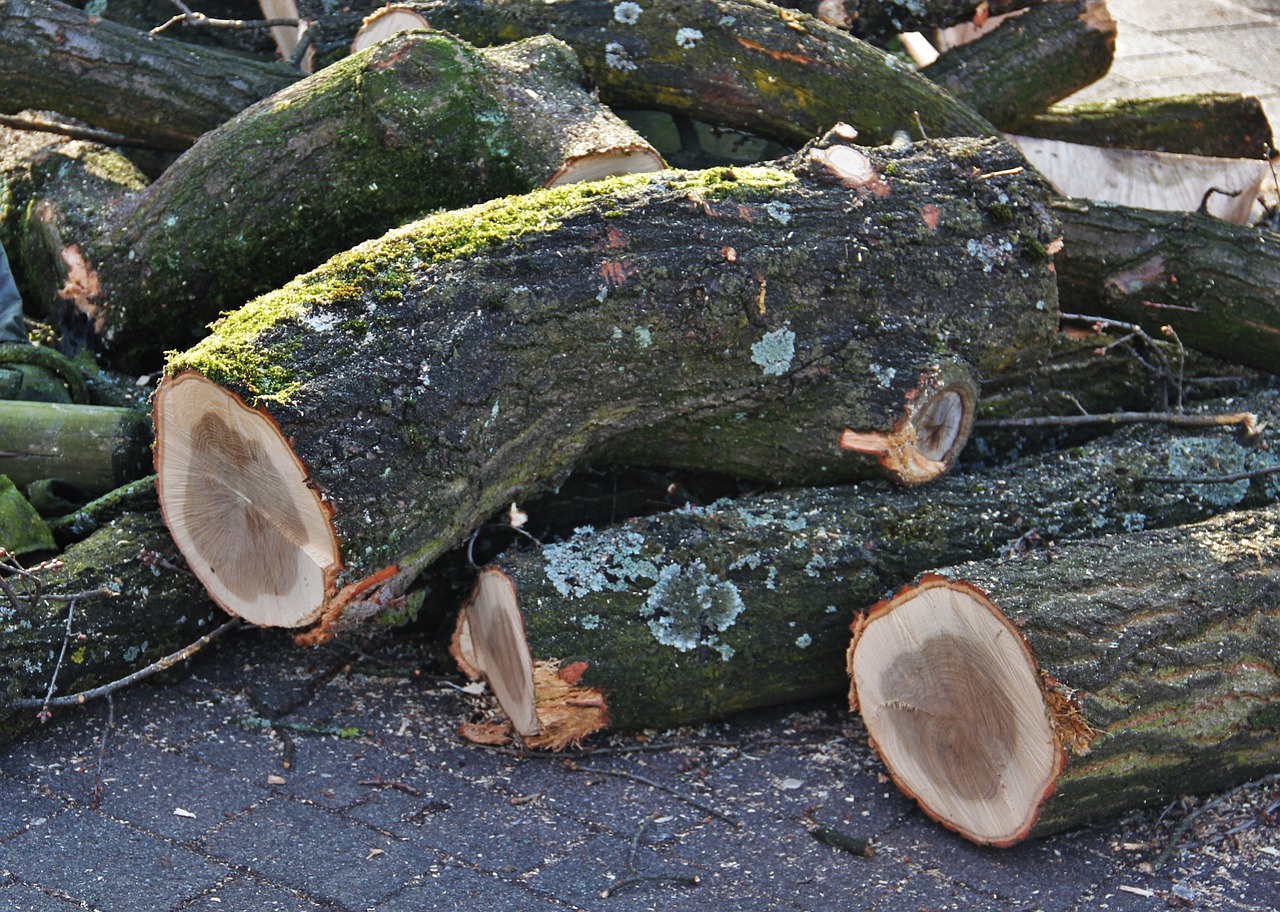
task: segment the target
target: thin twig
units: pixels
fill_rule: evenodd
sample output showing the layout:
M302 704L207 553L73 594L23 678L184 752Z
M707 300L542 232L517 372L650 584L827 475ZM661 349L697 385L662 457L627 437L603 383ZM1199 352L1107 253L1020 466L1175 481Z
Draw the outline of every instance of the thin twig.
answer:
M122 134L40 118L0 115L0 125L18 130L59 134L69 138L89 141L116 147L133 147L152 148L153 144L145 141L132 138Z
M104 728L95 770L95 781L91 806L95 810L100 806L103 792L103 779L102 772L108 740L111 732L115 728L114 715L114 700L108 693L107 697L108 709L108 717Z
M1217 796L1186 816L1174 829L1162 850L1151 863L1152 872L1158 871L1169 859L1189 829L1202 814L1243 791L1261 786L1280 782L1280 772L1238 786Z
M69 604L64 635L61 647L38 717L42 723L46 723L51 716L49 708L56 687L56 683L72 632L72 627L75 604L73 599Z
M225 633L240 626L240 619L234 618L180 650L164 657L149 665L113 682L79 693L42 701L35 699L18 699L11 704L16 708L59 708L83 704L91 700L106 696L146 678L165 670L188 658Z
M174 16L163 24L150 30L149 35L156 36L178 23L191 27L228 28L248 30L259 30L277 27L298 27L299 19L277 18L258 20L222 19L213 18L198 12L185 12Z
M1280 464L1259 469L1226 475L1196 476L1138 476L1139 481L1158 483L1181 484L1199 484L1232 483L1280 473Z
M1259 424L1256 414L1247 412L1215 415L1192 415L1167 412L1119 412L1099 414L1064 416L1036 416L1020 418L992 419L975 422L975 426L993 428L1019 428L1100 424L1116 425L1142 423L1163 423L1171 426L1199 428L1225 426L1240 426L1250 438L1260 434L1264 426Z
M638 827L631 842L626 863L623 870L623 875L602 893L603 898L609 898L627 887L642 883L653 882L677 882L695 886L701 884L699 875L671 874L638 874L635 865L635 858L638 853L640 840L652 817L646 817Z
M692 806L716 817L730 824L736 828L742 828L743 824L737 819L677 791L661 783L643 776L625 771L575 765L573 769L584 772L589 772L628 779L663 791Z

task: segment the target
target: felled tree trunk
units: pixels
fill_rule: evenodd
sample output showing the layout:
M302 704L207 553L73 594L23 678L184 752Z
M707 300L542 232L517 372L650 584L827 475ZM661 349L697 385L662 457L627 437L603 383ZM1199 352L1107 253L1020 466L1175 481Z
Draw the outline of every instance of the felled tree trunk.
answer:
M103 152L79 156L85 175L51 167L53 177L23 188L12 215L27 222L13 232L24 238L22 263L43 276L35 282L48 309L71 307L121 366L140 371L157 368L161 352L194 344L217 315L279 285L341 250L437 208L451 208L547 185L662 167L661 157L643 139L585 92L581 70L565 45L547 37L478 52L449 35L404 34L274 95L204 138L144 191L136 172L102 171ZM134 191L123 203L115 197Z
M1136 807L1164 805L1179 795L1220 790L1275 771L1280 760L1280 626L1280 535L1280 508L1273 506L1169 530L1081 541L1007 561L962 565L921 580L871 609L856 627L849 657L853 686L851 698L896 783L930 816L975 842L1002 845L1111 817Z
M1255 97L1231 94L1200 94L1138 99L1115 99L1099 102L1054 106L1042 113L1018 123L1017 130L1021 135L1102 147L1165 152L1225 158L1262 158L1271 154L1272 128L1260 101Z
M14 401L0 401L0 471L22 486L41 479L59 478L79 486L93 494L103 494L151 472L151 430L145 414L135 409L68 404Z
M966 437L975 372L992 373L1040 356L1056 323L1055 285L1044 247L1056 230L1044 217L1044 187L999 141L965 140L875 149L853 147L838 130L780 166L642 175L542 192L436 216L359 247L224 319L206 342L171 360L156 400L158 468L166 519L196 571L229 611L258 621L297 627L344 611L361 594L374 612L388 610L416 573L503 505L555 484L580 462L604 450L621 462L639 454L611 443L647 428L686 430L660 453L663 462L801 483L882 474L915 484L944 472ZM224 488L240 492L225 503L207 499Z
M0 6L0 113L11 114L25 109L52 110L163 149L184 150L199 138L251 104L297 81L301 75L282 63L269 63L226 51L157 38L51 0L8 0Z
M1063 309L1138 323L1155 336L1165 325L1173 327L1182 343L1225 360L1273 372L1280 370L1280 234L1264 229L1233 225L1201 214L1161 212L1073 199L1054 203L1063 225L1064 249L1056 260Z
M198 639L226 619L174 553L172 541L152 501L152 510L123 513L60 555L62 568L40 573L43 592L61 597L57 600L36 597L31 588L7 571L0 570L16 594L17 604L0 592L0 744L35 725L40 705L21 707L19 701L42 701L57 675L52 697L72 694L117 680ZM76 596L72 606L66 596Z
M1049 0L1001 23L999 27L973 41L945 52L938 60L920 72L1000 128L1009 129L1103 77L1109 71L1115 52L1116 26L1103 0Z
M546 4L538 0L434 0L396 5L419 13L431 27L453 32L481 46L546 32L562 39L575 50L606 103L618 108L659 109L750 132L796 147L841 122L853 125L867 144L888 143L899 130L917 139L921 128L930 136L986 136L996 132L990 124L890 55L804 14L780 14L778 7L760 0L663 0L621 5L582 0ZM323 23L321 3L299 5Z
M483 573L460 618L453 651L464 668L484 674L526 745L557 749L605 726L623 730L697 724L744 709L835 693L847 686L844 670L850 619L893 587L929 568L1002 553L1013 555L1059 540L1175 525L1229 510L1271 503L1280 488L1280 476L1261 476L1232 484L1167 484L1146 479L1230 474L1280 464L1280 454L1240 443L1223 431L1199 434L1146 425L1062 452L1017 460L991 469L948 476L922 488L904 490L866 483L853 487L790 489L638 518L607 529L582 528L564 542L504 553ZM1280 419L1280 395L1272 390L1252 400L1261 421Z

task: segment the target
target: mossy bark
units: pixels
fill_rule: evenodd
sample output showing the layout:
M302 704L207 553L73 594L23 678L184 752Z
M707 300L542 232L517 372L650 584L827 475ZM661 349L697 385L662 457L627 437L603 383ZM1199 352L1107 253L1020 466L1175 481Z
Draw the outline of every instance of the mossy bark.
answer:
M295 82L301 75L282 63L269 63L231 52L154 37L50 0L8 0L0 5L0 113L12 114L25 109L52 110L163 149L182 150L251 104Z
M169 361L168 374L196 370L270 416L329 504L350 579L363 579L391 564L402 568L401 584L503 505L557 485L573 468L605 449L618 462L637 454L610 443L677 420L689 431L689 450L643 444L646 457L797 483L860 477L880 472L876 460L838 449L843 429L891 432L924 384L943 373L995 373L1040 357L1056 324L1055 283L1043 245L1057 230L1044 219L1045 187L996 140L957 140L910 147L859 149L834 136L776 167L639 175L545 191L435 216L363 245L222 320L208 340ZM864 182L851 186L827 164L833 155L865 164ZM723 446L710 455L691 431L697 425Z
M1022 633L1042 672L1052 676L1050 712L1067 747L1067 766L1029 835L1034 837L1108 818L1137 807L1162 807L1179 796L1221 790L1278 770L1280 763L1280 511L1275 505L1167 530L1083 541L1010 560L953 566L941 573L981 588Z
M1280 371L1280 234L1260 228L1233 225L1207 215L1151 211L1087 200L1060 200L1053 205L1062 222L1065 247L1056 258L1063 309L1137 323L1156 336L1164 325L1173 327L1181 343L1227 361L1273 372Z
M27 246L44 247L43 258L23 256L24 265L38 261L61 266L73 253L83 276L77 283L31 280L47 308L73 307L119 365L138 372L157 368L163 351L192 345L217 315L285 282L341 250L437 208L452 208L539 187L559 178L565 166L593 152L602 158L625 149L652 151L638 135L593 99L582 86L583 75L569 48L550 38L537 38L511 46L477 51L450 36L408 32L274 95L202 139L152 184L121 204L112 197L114 175L103 175L90 160L79 170L22 190L32 203L18 210L26 219ZM138 190L134 175L117 178L129 191ZM100 188L86 199L81 184ZM654 152L648 170L661 166Z
M402 5L424 14L431 27L451 31L476 44L494 44L546 32L574 47L606 103L619 108L653 108L751 132L796 147L841 122L853 125L868 144L888 143L899 130L917 137L921 128L929 136L983 136L995 133L992 126L896 58L803 13L780 14L779 8L761 0L649 0L635 5L576 0L547 4L537 0L417 0ZM299 4L306 11L322 4Z
M1242 445L1225 432L1188 433L1158 426L1134 427L1067 451L1016 460L996 468L954 474L924 487L904 490L873 482L844 487L788 489L640 518L607 529L582 528L564 542L506 553L492 564L514 581L534 659L578 667L581 687L602 691L609 724L621 730L697 723L748 708L841 692L848 687L844 658L852 619L906 580L930 568L1078 539L1188 523L1229 510L1271 504L1280 492L1280 477L1271 475L1231 484L1169 484L1144 480L1154 476L1203 476L1280 465L1276 452ZM1248 401L1264 420L1280 420L1280 393L1272 389Z
M1114 99L1098 102L1054 106L1042 113L1018 123L1017 132L1023 135L1108 148L1157 151L1215 157L1256 159L1270 155L1273 141L1272 127L1259 100L1255 97L1232 94L1201 94L1137 99Z
M58 674L53 696L72 694L119 679L198 639L227 617L209 600L192 574L171 565L181 564L153 500L150 511L125 512L61 554L62 568L42 573L43 591L53 594L83 593L106 588L117 595L89 594L75 599L69 641ZM26 589L11 576L7 579L23 597L19 606L0 595L0 744L37 724L37 708L17 708L16 701L44 698L48 690L67 631L68 602L26 598ZM143 553L164 557L170 566L142 559Z
M1102 0L1049 0L1001 23L999 27L973 41L944 52L937 61L921 70L922 75L935 82L1000 128L1008 130L1106 75L1114 58L1116 27Z
M41 479L58 478L75 484L95 495L104 494L151 472L151 427L145 415L134 409L55 403L0 401L0 424L4 429L0 437L0 470L22 486Z

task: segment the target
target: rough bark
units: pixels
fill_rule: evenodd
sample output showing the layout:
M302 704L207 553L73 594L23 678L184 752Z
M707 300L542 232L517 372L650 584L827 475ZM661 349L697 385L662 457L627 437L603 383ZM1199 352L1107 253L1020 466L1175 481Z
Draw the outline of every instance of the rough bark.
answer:
M283 63L269 63L226 51L157 38L51 0L5 0L0 5L0 113L12 114L25 109L51 110L165 149L180 151L251 104L295 82L301 75Z
M83 594L75 599L66 653L57 673L53 696L75 693L116 680L201 637L226 618L189 573L173 565L180 562L153 502L150 511L124 513L60 555L61 569L41 573L44 593L59 595ZM0 743L35 725L39 708L18 708L17 701L44 698L53 679L68 628L69 602L37 598L10 573L5 576L19 597L17 604L0 593Z
M1102 0L1051 0L1003 22L999 27L973 41L945 52L937 61L920 72L1000 128L1008 130L1106 75L1114 58L1116 27Z
M1275 373L1280 369L1280 234L1265 229L1234 225L1200 214L1160 212L1075 199L1057 201L1054 207L1062 221L1065 247L1056 260L1063 309L1138 323L1155 336L1165 324L1172 327L1183 344L1232 362Z
M1032 6L1041 0L930 0L906 3L896 0L785 0L779 5L807 13L834 27L845 29L861 39L880 45L903 32L930 30L963 23L976 22L980 24L989 16L1003 14Z
M607 104L620 108L653 108L751 132L796 147L841 122L853 125L867 144L888 143L899 130L916 136L991 135L995 128L895 58L805 14L786 12L761 0L701 0L695 3L667 0L623 5L576 0L549 5L533 0L434 0L402 4L423 14L432 27L453 32L476 44L493 44L533 34L551 33L574 48Z
M790 489L677 510L602 529L583 528L561 543L504 553L491 565L513 580L534 660L572 669L579 686L551 700L538 744L557 746L603 724L622 730L698 723L744 709L842 691L849 620L903 581L931 568L1087 537L1169 526L1273 502L1280 489L1280 477L1275 474L1228 484L1171 484L1144 480L1152 477L1222 475L1280 465L1276 451L1243 444L1224 431L1190 433L1160 426L1132 427L1073 449L946 477L922 488L903 490L872 482L850 487ZM1269 390L1248 401L1265 421L1280 420L1280 391ZM586 694L585 721L571 707ZM541 519L531 507L530 524Z
M450 36L408 32L272 96L201 140L150 186L118 160L105 166L112 153L74 145L52 153L25 176L9 179L12 200L7 211L35 301L54 313L70 308L119 365L138 372L157 368L162 351L191 346L215 317L321 263L326 257L437 208L453 208L598 172L615 173L661 168L661 157L631 129L591 98L581 84L583 75L567 46L547 37L478 52Z
M1018 123L1017 130L1022 135L1109 148L1144 150L1227 158L1262 158L1273 154L1272 127L1259 100L1255 97L1232 94L1200 94L1138 99L1115 99L1099 102L1054 106L1042 113Z
M1168 530L1078 542L1013 560L962 565L942 572L982 591L1010 620L1044 675L1044 707L1065 753L1065 766L1043 806L1023 830L998 840L974 832L985 802L1004 799L969 782L969 811L940 821L976 841L1005 844L1116 816L1134 807L1161 807L1178 796L1220 790L1275 771L1280 764L1280 604L1280 508L1274 506ZM987 732L1004 732L983 745L997 770L1016 749L1017 722L1001 716L999 700L989 702ZM900 655L897 668L949 660L942 645L924 642ZM930 723L939 756L961 748L969 733ZM856 642L850 653L855 675L859 661ZM904 758L884 757L891 769ZM942 775L938 788L955 791ZM877 623L874 609L864 625Z
M133 409L56 403L0 401L0 471L21 486L43 479L58 478L75 484L94 494L102 494L151 473L151 430L145 414Z
M227 317L203 344L172 359L156 405L160 460L167 446L166 390L197 371L273 421L328 505L347 568L339 584L399 568L377 597L395 600L408 579L497 509L563 479L573 467L606 448L620 462L639 454L609 443L644 428L679 429L665 449L643 445L663 461L799 483L881 473L880 459L839 449L845 430L874 433L915 450L909 417L949 375L992 374L1040 356L1055 325L1055 286L1044 246L1055 230L1043 217L1043 186L996 140L964 140L875 149L852 147L838 132L778 167L632 176L538 193L433 217L368 243Z

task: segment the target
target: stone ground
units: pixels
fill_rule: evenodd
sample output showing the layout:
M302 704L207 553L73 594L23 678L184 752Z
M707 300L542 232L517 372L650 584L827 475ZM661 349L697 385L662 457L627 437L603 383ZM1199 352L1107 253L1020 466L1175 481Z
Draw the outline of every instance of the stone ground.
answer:
M104 703L66 714L0 753L0 908L6 912L211 912L215 910L474 910L711 910L961 910L1001 912L1180 909L1273 910L1280 908L1280 781L1275 777L1225 795L1189 799L1003 851L974 847L932 824L887 782L861 727L835 699L751 714L704 728L598 741L589 755L554 758L520 757L468 745L456 736L457 725L482 705L438 677L410 673L422 661L414 643L378 643L368 656L294 649L280 634L244 631L206 649L182 676L137 686ZM1280 118L1280 0L1109 0L1121 30L1113 73L1080 98L1217 90L1255 93ZM814 821L873 844L871 857L851 854L811 835Z

